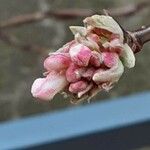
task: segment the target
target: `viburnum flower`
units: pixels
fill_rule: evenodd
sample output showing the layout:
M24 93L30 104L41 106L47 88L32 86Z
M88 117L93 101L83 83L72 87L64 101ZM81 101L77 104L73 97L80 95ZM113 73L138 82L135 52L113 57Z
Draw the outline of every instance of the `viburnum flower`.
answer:
M82 21L84 22L84 27L78 26L71 26L70 28L74 36L74 40L66 44L55 52L49 54L49 55L44 62L44 68L46 69L46 73L43 74L47 77L36 79L32 86L31 92L34 97L45 100L51 100L58 93L62 92L71 98L73 102L78 102L84 99L89 100L95 95L102 90L109 91L120 78L124 71L124 67L130 68L134 67L135 63L135 58L134 54L132 50L127 43L124 42L124 34L122 29L118 23L110 16L98 15L94 15L86 18Z

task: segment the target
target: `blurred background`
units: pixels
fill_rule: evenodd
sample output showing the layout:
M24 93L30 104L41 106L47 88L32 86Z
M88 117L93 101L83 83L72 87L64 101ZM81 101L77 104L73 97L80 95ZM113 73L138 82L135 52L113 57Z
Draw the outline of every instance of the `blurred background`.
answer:
M59 17L54 15L50 15L44 19L40 16L43 19L38 19L38 13L40 14L48 11L55 12L69 9L70 13L74 9L85 9L94 12L102 12L102 9L114 9L119 8L118 11L123 11L128 12L132 10L134 11L130 14L117 16L115 17L126 30L132 31L141 28L141 26L149 24L150 8L147 4L143 6L144 1L138 0L88 0L84 1L78 0L18 0L0 0L0 121L15 119L34 114L61 109L67 107L76 107L70 103L69 100L65 99L60 95L56 96L52 102L40 102L35 100L31 95L30 91L33 81L38 77L43 77L42 73L44 72L43 65L43 61L44 59L50 51L54 51L73 38L73 36L68 27L71 25L82 25L83 16L77 17ZM150 90L150 83L149 79L150 75L150 58L149 60L150 52L148 48L150 44L146 44L141 52L136 55L136 66L132 69L126 70L119 82L109 93L105 92L100 92L97 96L93 98L92 103L112 98ZM31 24L31 21L20 23L13 25L13 21L21 20L32 17L32 14L36 18ZM86 102L81 105L86 105ZM81 10L76 12L83 12Z

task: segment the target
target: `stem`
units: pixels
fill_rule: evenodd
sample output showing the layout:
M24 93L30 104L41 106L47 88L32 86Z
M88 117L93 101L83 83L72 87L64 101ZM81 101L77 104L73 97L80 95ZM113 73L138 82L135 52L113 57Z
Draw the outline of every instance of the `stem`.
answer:
M135 53L136 53L142 50L143 45L148 42L150 41L150 25L149 27L145 27L138 30L139 31L131 32L127 32L127 42L133 51Z
M136 37L140 44L141 43L143 46L146 42L150 41L150 27L146 27L148 28L143 28L142 30L135 32L134 33L135 38Z

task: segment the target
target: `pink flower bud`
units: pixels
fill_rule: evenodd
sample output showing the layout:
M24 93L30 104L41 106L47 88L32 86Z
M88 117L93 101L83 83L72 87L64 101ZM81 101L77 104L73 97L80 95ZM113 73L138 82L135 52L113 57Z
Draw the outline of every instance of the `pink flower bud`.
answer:
M90 50L94 50L99 51L99 45L97 43L87 36L86 38L81 36L81 35L77 33L75 36L75 40L79 43L80 43L85 46L89 48Z
M87 66L89 62L91 55L91 50L87 47L81 44L77 44L77 45L71 47L69 52L72 60L74 63L80 66Z
M91 80L96 69L93 67L91 67L87 69L82 75L82 77L88 80Z
M83 20L85 27L75 26L71 26L70 29L74 35L74 39L66 44L55 52L50 54L50 55L44 62L44 67L47 71L43 74L47 77L45 78L40 78L35 80L32 86L31 92L33 96L41 99L48 100L52 99L55 94L65 89L66 94L78 102L84 99L88 100L100 91L103 90L109 91L113 86L120 78L124 70L124 66L129 68L134 67L135 63L135 58L134 54L132 50L127 43L124 43L124 36L123 31L119 24L110 16L98 15L94 15Z
M119 35L120 40L123 41L123 32L120 26L112 17L103 15L93 15L93 16L85 18L83 22L84 22L84 25L85 23L87 28L95 29L93 28L99 29L105 31L109 31L107 32L108 34L109 35L109 33L111 33ZM99 35L97 31L96 34L97 34L100 36L102 35L108 38L111 36L109 36L107 36L106 32L102 32ZM102 34L103 33L105 34Z
M92 32L96 34L100 37L106 37L104 38L110 39L112 34L113 33L105 29L94 27L93 29L92 27Z
M72 63L69 67L66 72L66 77L68 82L75 82L80 80L82 75L82 73L86 70L83 68L81 68L75 64Z
M116 53L108 52L103 52L102 54L102 58L105 65L110 68L117 64L118 62L119 57L118 56Z
M93 85L93 83L90 83L86 88L86 89L80 92L78 92L77 96L78 94L78 98L80 98L90 90L92 89Z
M90 34L85 38L87 38L89 43L91 43L89 45L90 47L89 48L91 47L92 50L101 51L99 49L100 39L98 35L94 34L90 33L92 34ZM90 45L91 45L92 46L90 46Z
M90 64L96 67L99 67L102 63L102 57L101 53L95 52L97 51L92 51L92 54L90 60Z
M35 80L32 86L31 91L32 95L37 98L45 100L51 100L55 95L56 94L62 90L64 89L64 87L69 83L66 80L65 76L57 73L56 72L52 72L54 73L50 73L46 78L40 78Z
M86 37L89 39L97 43L100 43L100 39L98 35L96 34L91 33Z
M46 59L44 62L44 68L50 71L54 70L59 71L66 68L70 65L71 61L70 56L69 58L69 54L58 53L60 54L55 54L51 55L47 58Z
M78 81L74 83L71 83L69 87L69 91L73 93L77 93L82 91L86 89L88 85L88 83L84 81L80 80L82 81Z
M92 50L96 50L99 51L99 47L98 43L100 42L99 39L99 37L95 34L91 33L87 33L87 31L85 27L75 26L70 26L70 28L75 37L75 41L86 46Z
M116 53L120 54L122 49L123 45L120 41L120 40L116 38L117 39L113 39L113 40L109 42L105 42L103 45L103 46L105 49L109 49L110 52L118 52Z
M56 52L59 53L69 53L69 51L72 45L73 45L77 42L74 40L71 41L67 43L62 47L57 50ZM50 54L51 54L51 53L50 52Z

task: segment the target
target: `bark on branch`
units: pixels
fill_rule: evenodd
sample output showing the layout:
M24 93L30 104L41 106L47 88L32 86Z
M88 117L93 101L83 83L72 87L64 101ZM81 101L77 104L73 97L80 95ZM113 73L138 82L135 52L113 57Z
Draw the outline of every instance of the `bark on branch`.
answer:
M145 27L147 28L143 28L142 30L134 32L134 36L138 39L139 43L141 43L141 45L143 45L147 42L150 41L150 27Z
M150 26L146 27L145 27L138 30L134 32L130 32L128 31L125 33L127 38L125 39L128 41L126 41L132 49L134 52L135 53L136 53L142 50L143 45L148 42L150 41Z

